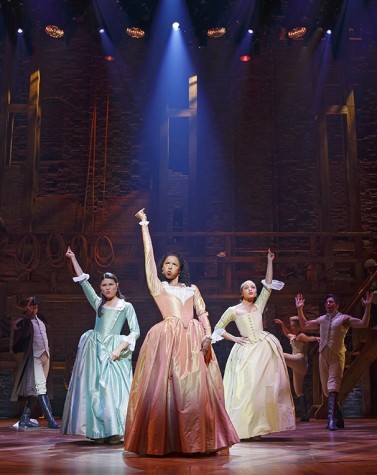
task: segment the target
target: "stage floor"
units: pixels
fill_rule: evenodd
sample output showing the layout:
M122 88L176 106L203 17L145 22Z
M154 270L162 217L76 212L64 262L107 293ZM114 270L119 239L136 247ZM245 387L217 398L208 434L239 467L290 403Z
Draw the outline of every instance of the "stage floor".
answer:
M325 428L325 420L313 420L309 423L298 423L295 431L267 435L259 442L242 442L232 447L229 456L143 457L123 451L123 446L97 445L81 436L63 436L56 430L46 428L19 430L12 428L16 420L2 419L0 423L0 474L70 475L83 474L114 475L125 474L192 475L221 474L244 475L377 475L377 419L347 419L345 429L330 432Z

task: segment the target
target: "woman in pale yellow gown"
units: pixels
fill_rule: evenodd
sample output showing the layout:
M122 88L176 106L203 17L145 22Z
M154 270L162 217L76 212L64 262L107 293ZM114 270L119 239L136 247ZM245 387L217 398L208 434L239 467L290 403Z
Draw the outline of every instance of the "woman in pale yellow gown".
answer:
M224 374L224 384L226 408L240 439L258 439L262 435L269 433L295 429L295 414L288 373L282 349L279 340L273 335L263 330L263 323L262 314L272 289L280 290L284 284L278 281L272 280L272 266L274 255L269 249L267 256L267 269L262 291L257 299L257 289L255 283L250 280L244 282L241 286L242 302L227 309L215 327L213 335L213 340L227 339L235 343L228 358ZM231 321L235 322L241 336L234 336L224 330Z
M144 245L146 277L149 290L161 313L163 320L151 328L146 336L138 357L128 405L124 449L128 451L141 454L162 455L173 453L183 453L187 454L217 452L240 441L225 409L222 379L220 370L211 345L211 329L205 305L198 288L190 284L187 270L187 263L178 256L172 254L165 256L158 270L156 266L145 212L141 210L136 216L140 221ZM194 310L198 317L194 319Z

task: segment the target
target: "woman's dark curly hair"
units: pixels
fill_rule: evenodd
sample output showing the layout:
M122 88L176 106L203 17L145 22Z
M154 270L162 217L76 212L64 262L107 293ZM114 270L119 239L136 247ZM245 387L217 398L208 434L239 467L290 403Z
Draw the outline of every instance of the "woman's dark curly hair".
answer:
M167 253L159 260L157 267L157 271L158 277L160 281L168 281L162 272L162 268L163 264L168 256L172 256L176 257L179 261L180 265L180 273L178 277L178 282L184 284L189 287L191 286L191 279L190 275L189 266L187 262L180 254L173 252Z
M115 274L108 272L107 272L102 275L100 282L101 282L101 284L104 279L109 279L113 280L117 285L118 283L118 288L116 292L116 296L121 299L125 300L125 296L120 292L119 285L119 281ZM101 300L100 304L98 308L98 316L101 317L101 310L103 306L106 302L106 300L103 294L101 292Z

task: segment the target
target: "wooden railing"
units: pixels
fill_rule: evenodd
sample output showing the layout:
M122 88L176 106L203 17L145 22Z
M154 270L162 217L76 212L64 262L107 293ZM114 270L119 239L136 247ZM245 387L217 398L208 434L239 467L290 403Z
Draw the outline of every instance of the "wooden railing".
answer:
M319 232L162 232L152 233L156 259L167 250L180 252L189 262L196 279L208 280L216 278L224 292L231 292L234 285L238 287L240 281L251 276L264 276L267 249L271 248L277 255L275 262L276 276L280 273L282 278L298 272L310 283L310 290L314 292L321 291L324 282L343 280L348 276L350 281L360 283L364 278L363 262L369 256L363 241L369 238L369 234L364 232L343 232L339 233ZM32 233L24 236L13 237L5 250L6 255L14 258L17 266L7 270L14 273L27 273L47 265L58 269L67 265L65 255L66 246L80 243L80 252L87 254L81 258L93 266L115 266L121 269L137 264L135 268L143 270L139 264L143 254L140 234L134 232L114 235L52 235ZM7 266L2 265L0 271L6 278ZM131 279L136 280L141 276L133 275Z

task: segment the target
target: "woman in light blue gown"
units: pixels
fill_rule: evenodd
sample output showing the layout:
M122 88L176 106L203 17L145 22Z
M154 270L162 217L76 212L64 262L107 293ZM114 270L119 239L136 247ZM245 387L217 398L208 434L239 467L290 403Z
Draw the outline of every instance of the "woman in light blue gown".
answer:
M94 329L87 331L81 336L69 385L62 418L62 426L61 430L62 434L82 435L93 440L97 443L105 443L115 444L120 442L124 434L127 409L129 396L132 380L132 353L134 349L136 340L141 335L135 311L131 303L125 301L119 290L118 280L113 273L105 273L100 282L101 296L97 294L89 282L89 275L83 272L72 250L68 248L66 255L71 261L77 276L74 281L79 282L89 302L96 311L96 317ZM122 328L127 320L130 333L126 336L121 334Z

